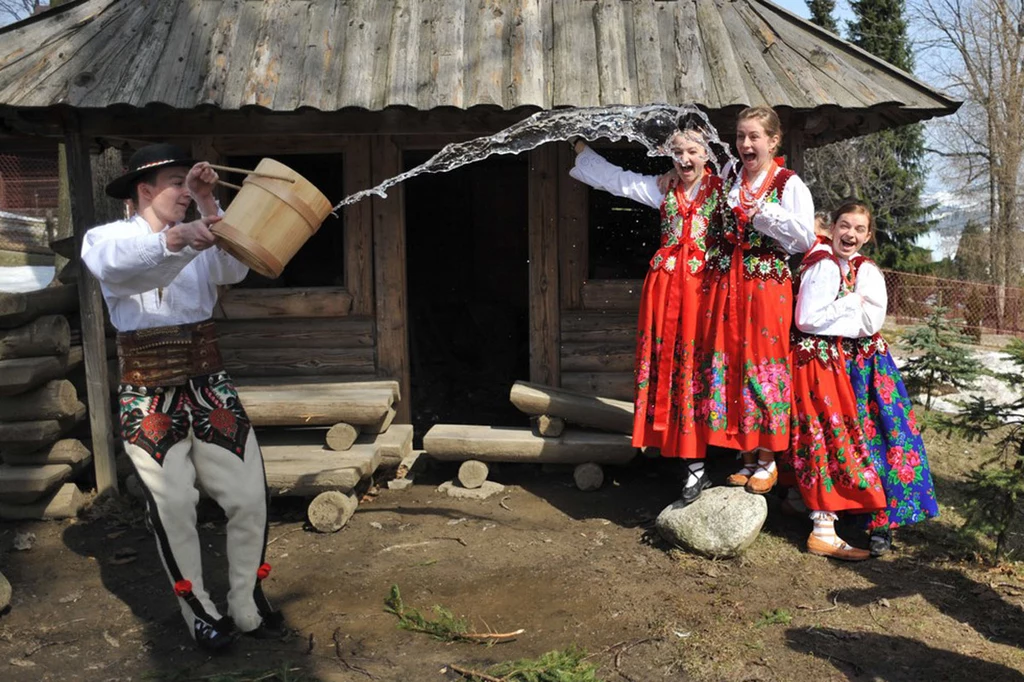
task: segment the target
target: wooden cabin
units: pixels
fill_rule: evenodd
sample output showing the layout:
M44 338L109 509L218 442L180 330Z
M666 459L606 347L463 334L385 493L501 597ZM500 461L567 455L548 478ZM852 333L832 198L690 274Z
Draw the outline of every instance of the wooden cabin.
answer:
M31 135L67 143L78 234L95 222L89 155L107 147L126 151L150 140L189 144L198 158L248 167L268 155L301 172L334 201L415 166L448 143L495 132L541 109L623 104L696 103L729 140L735 113L745 105L772 104L785 125L785 153L797 171L808 147L952 113L960 104L871 55L765 0L472 0L77 0L0 30L0 141ZM386 199L363 200L325 222L276 282L253 276L225 295L218 311L229 368L239 380L288 381L390 377L400 382L399 421L501 423L509 418L506 393L515 378L625 398L631 394L634 320L645 259L657 243L657 215L598 195L568 177L573 158L567 143L550 143L523 155L498 157L442 175L422 176L394 188ZM102 334L95 285L82 289L85 345ZM608 152L623 165L651 163L639 150L614 145Z

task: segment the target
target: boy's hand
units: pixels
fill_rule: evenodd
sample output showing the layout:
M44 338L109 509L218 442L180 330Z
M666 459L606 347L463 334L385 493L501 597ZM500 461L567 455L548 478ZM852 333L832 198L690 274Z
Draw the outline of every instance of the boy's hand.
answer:
M187 245L198 251L206 250L215 244L215 235L210 231L209 227L222 219L217 216L207 216L195 221L179 224L167 230L166 241L168 251L179 252Z
M196 164L191 168L186 178L186 185L194 199L198 202L206 198L212 197L213 190L219 178L218 174L210 167L209 163L204 161Z

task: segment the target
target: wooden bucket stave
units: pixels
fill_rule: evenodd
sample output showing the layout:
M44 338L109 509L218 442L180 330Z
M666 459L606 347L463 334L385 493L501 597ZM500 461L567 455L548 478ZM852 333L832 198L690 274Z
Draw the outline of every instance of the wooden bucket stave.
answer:
M317 231L332 209L331 203L314 185L289 167L272 159L263 158L254 172L291 177L294 182L249 174L221 220L212 226L211 230L217 238L217 245L262 275L272 278L279 277L285 266L306 241Z

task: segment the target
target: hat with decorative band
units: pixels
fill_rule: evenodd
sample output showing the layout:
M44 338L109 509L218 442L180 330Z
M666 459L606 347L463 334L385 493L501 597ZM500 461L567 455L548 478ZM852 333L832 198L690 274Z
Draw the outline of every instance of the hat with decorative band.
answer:
M136 151L130 158L128 164L128 171L108 184L105 189L106 194L117 199L130 199L133 184L144 174L151 170L166 167L184 166L190 168L197 162L176 145L162 143L145 146Z

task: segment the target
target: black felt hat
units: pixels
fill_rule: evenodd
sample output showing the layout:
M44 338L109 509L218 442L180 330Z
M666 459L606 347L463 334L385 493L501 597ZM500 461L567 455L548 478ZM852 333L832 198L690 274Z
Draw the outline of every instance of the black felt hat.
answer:
M106 194L117 199L126 199L130 198L133 183L141 176L151 170L166 167L184 166L191 168L197 161L193 159L180 148L175 145L162 143L145 146L139 149L130 157L127 172L108 184L105 189Z

